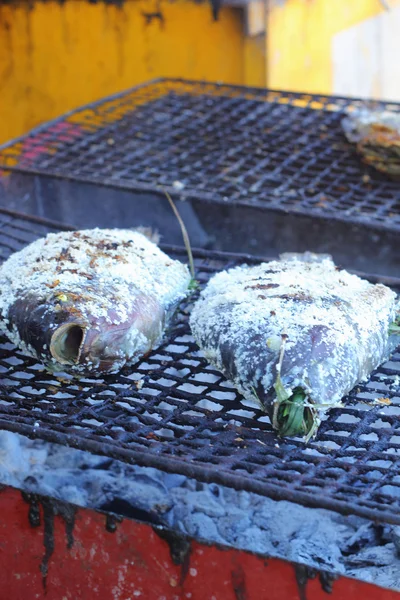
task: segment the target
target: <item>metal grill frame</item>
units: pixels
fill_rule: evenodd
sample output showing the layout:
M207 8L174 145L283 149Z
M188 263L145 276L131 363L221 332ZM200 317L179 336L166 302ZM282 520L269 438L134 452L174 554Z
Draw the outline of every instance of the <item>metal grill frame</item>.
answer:
M392 404L366 407L357 389L350 393L345 408L332 410L329 419L322 424L317 439L306 446L301 440L278 440L263 413L241 402L240 397L219 373L209 366L188 334L188 305L184 303L176 324L161 347L136 365L115 376L80 381L63 379L40 371L36 360L24 356L3 338L0 342L0 428L27 436L76 448L130 463L188 476L202 482L219 484L260 494L278 500L285 500L311 507L325 508L344 514L352 514L387 523L400 524L399 500L400 492L399 458L400 438L391 441L396 434L397 415L400 411L400 354L395 354L391 362L378 369L367 384L360 384L361 396L390 397ZM0 249L6 249L2 258L49 230L58 231L59 224L6 211L0 211ZM256 264L259 259L250 256L194 250L199 279L202 284L218 269L240 263ZM185 260L184 248L166 247L168 253ZM400 279L382 279L400 291ZM205 399L219 405L212 409L200 406ZM388 485L396 492L391 494L381 490ZM342 422L343 415L349 415L354 422ZM371 281L382 281L381 277L371 276ZM161 431L172 431L172 438ZM253 414L237 414L238 410Z
M0 146L0 170L57 178L139 192L143 191L160 193L166 190L183 200L197 200L230 206L237 205L366 225L378 230L400 231L400 186L362 163L352 145L346 141L338 123L346 110L368 104L400 112L400 103L263 89L176 79L157 79L77 109L35 129L31 133ZM127 123L138 136L145 136L149 143L145 148L139 144L131 150L131 166L124 165L127 173L136 159L141 162L136 176L124 174L119 162L129 155L128 149L131 140L124 128ZM169 93L175 104L184 97L193 102L199 101L204 114L192 123L192 117L185 118L184 109L177 116L167 102ZM161 102L158 115L159 129L154 131L143 121L132 125L132 119L152 111ZM228 184L222 166L215 169L215 176L207 185L207 173L214 170L207 150L212 147L216 161L221 153L227 162ZM253 143L248 141L253 129L265 122L270 124L272 131L256 130L260 145L249 159ZM182 165L174 172L177 176L185 170L189 181L183 189L177 184L168 157ZM196 137L196 123L210 129L210 140L190 138L190 133ZM236 117L240 124L232 142L230 137ZM173 140L177 130L182 139L174 144L178 149L175 158ZM153 151L157 154L159 144L162 149L152 163L148 157ZM43 144L49 145L41 160L37 159L37 152L43 151ZM75 154L75 162L66 160L69 151ZM240 142L244 144L249 153L241 155ZM266 185L253 194L251 180L255 186ZM197 163L191 154L195 150L200 152ZM253 166L242 167L247 160L255 162ZM213 105L207 116L207 101ZM223 126L223 135L218 138L218 130ZM278 114L268 117L268 109ZM73 130L81 127L81 137ZM187 173L192 169L199 177ZM28 153L21 159L23 148ZM276 144L273 152L268 144ZM233 162L230 157L237 154Z

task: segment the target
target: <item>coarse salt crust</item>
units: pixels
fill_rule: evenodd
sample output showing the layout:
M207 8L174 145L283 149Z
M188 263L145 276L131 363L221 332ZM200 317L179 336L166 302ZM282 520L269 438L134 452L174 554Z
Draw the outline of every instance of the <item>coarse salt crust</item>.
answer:
M394 133L400 134L400 112L370 110L366 108L350 112L343 120L343 129L349 141L353 142L357 142L361 141L363 137L369 133L371 126L374 127L386 128Z
M165 313L175 306L187 293L190 277L188 267L177 261L171 259L139 231L118 229L97 229L72 232L51 233L12 255L0 268L0 329L18 346L26 353L36 356L35 352L21 338L17 329L10 320L10 309L18 299L30 296L49 306L49 311L54 309L54 299L60 299L60 305L72 294L76 296L81 322L117 325L126 323L133 311L138 298L149 297L148 320L154 312L154 319L160 318L158 307ZM144 335L132 328L127 338L134 346L136 341L146 345L141 339Z
M338 270L330 259L326 258L316 263L291 258L250 267L245 265L215 275L202 293L191 314L190 324L194 337L209 361L226 375L246 398L261 400L254 390L263 390L264 399L270 395L280 367L279 357L284 339L284 355L281 370L282 382L289 394L299 385L305 390L310 401L324 410L338 404L343 396L387 358L399 341L398 336L389 336L388 329L396 314L396 294L386 286L373 284L343 270Z

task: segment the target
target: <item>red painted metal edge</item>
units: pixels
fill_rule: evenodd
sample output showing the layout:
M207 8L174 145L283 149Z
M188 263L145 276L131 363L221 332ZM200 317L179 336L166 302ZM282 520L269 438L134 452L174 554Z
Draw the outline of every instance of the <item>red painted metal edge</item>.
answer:
M77 508L48 498L25 495L9 486L0 490L0 600L137 600L329 600L346 600L356 598L367 600L399 600L400 593L343 577L332 582L325 576L277 559L267 559L242 551L211 546L169 534L161 534L150 525L127 519L120 520L93 510ZM324 591L331 583L332 593Z

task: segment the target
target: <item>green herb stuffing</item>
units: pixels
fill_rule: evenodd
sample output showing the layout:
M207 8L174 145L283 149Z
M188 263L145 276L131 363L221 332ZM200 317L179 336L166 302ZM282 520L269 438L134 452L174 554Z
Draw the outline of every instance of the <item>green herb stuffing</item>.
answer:
M306 442L310 439L318 428L319 421L318 420L316 410L311 407L307 400L307 396L303 389L299 387L294 389L290 396L282 384L279 374L274 385L276 393L276 399L274 409L273 427L278 431L280 436L294 436L301 435L306 436Z
M192 278L190 281L188 288L191 291L195 291L200 287L198 282L196 279Z
M392 322L389 326L389 330L388 331L389 335L400 335L400 315L398 315L395 320L396 321Z

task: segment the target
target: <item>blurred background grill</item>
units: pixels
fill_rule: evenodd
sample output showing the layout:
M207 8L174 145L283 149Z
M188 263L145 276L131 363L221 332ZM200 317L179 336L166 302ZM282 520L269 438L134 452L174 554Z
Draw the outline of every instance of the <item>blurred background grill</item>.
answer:
M169 191L177 202L193 245L218 250L273 256L287 250L327 252L343 267L396 276L400 265L400 251L396 242L400 225L400 186L362 163L353 146L347 142L341 128L341 122L346 110L359 107L362 103L351 99L172 80L160 80L103 100L61 117L0 149L0 167L5 175L0 183L0 205L74 225L78 227L134 225L145 223L161 232L164 243L181 244L180 229L165 199L164 190ZM399 104L375 104L398 112Z
M318 95L299 94L203 83L164 80L145 85L78 110L38 129L20 140L4 147L0 155L0 168L41 175L116 187L126 190L155 192L164 188L182 198L204 199L213 202L255 206L264 208L384 226L396 230L400 230L400 194L398 184L362 164L352 145L347 142L341 128L341 121L346 110L362 105L362 101ZM376 107L400 111L400 104L375 102Z

